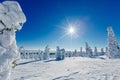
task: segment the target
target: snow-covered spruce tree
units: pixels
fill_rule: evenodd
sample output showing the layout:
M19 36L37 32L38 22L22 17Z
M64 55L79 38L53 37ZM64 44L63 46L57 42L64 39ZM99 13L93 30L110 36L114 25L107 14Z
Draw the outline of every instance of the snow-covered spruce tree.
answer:
M42 50L40 53L41 60L43 60L43 56L44 52Z
M105 54L108 58L108 47L106 47L105 50Z
M86 47L85 50L86 48L86 57L92 57L92 50L89 46L87 42L85 43Z
M72 55L71 51L66 52L67 55L64 57L72 57Z
M19 49L20 57L22 59L26 58L25 57L25 50L23 46L22 45Z
M82 53L83 55L82 47L80 47L80 51L79 56L83 56Z
M97 47L94 48L93 56L97 56Z
M50 47L49 49L48 44L45 48L45 50L43 58L45 60L49 60L49 53Z
M15 34L16 31L21 29L22 28L22 24L26 21L26 18L19 4L17 3L19 2L13 1L5 1L1 3L0 4L0 80L10 80L11 69L12 67L12 62L18 58L19 54L16 43L16 39Z
M107 54L109 58L120 58L120 48L118 44L113 30L112 27L108 27L107 29L108 33L108 49Z
M72 52L70 50L68 53L68 57L72 57Z
M56 60L63 60L65 57L65 49L60 49L58 45L57 47L56 54Z
M82 53L82 47L80 47L80 53Z
M74 54L75 52L75 57L78 57L78 53L76 49L75 48Z
M38 59L41 60L42 60L41 50L38 50Z
M56 60L61 60L60 54L60 50L59 46L57 46L56 53Z
M73 53L74 57L75 57L79 56L77 54L77 50L75 48L75 51Z
M64 60L65 58L65 49L61 49L61 59Z
M101 48L101 55L104 55L105 53L103 48Z

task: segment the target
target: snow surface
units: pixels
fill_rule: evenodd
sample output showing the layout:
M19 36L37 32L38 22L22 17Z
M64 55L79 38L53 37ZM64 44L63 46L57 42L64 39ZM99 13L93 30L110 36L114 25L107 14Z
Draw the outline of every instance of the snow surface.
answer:
M120 59L108 59L105 57L91 58L75 57L73 58L66 58L65 60L57 61L52 60L48 61L38 61L22 60L18 61L19 65L12 70L12 80L120 80Z

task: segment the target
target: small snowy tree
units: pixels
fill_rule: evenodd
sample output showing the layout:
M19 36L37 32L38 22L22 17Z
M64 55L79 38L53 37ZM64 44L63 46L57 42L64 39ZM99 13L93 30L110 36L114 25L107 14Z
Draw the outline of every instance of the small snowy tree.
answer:
M17 3L19 2L13 1L5 1L1 3L0 4L0 80L10 80L11 69L12 67L12 62L16 60L17 57L18 59L19 54L16 43L16 39L15 35L16 35L15 33L16 31L21 29L22 27L21 23L22 25L26 20L26 18L19 4Z
M65 49L60 49L58 45L57 47L56 58L56 60L63 60L65 57Z
M104 55L105 53L103 48L101 48L101 55Z
M81 46L80 49L79 56L83 56L83 51Z
M82 53L82 47L80 47L80 53Z
M107 29L108 33L108 52L107 53L109 58L120 58L120 48L118 44L113 30L112 27L108 27Z
M108 58L108 47L106 47L105 50L105 54Z
M67 53L67 57L72 57L72 55L71 51L68 51Z
M39 60L42 60L42 51L40 50L38 50L38 56Z
M22 45L19 49L20 57L22 59L26 58L25 57L25 50L23 46Z
M43 58L44 60L48 60L49 58L49 53L50 47L49 49L48 44L45 48L45 50Z
M106 47L105 50L106 54L108 51L108 47Z
M96 56L97 54L97 47L95 47L94 50L93 55Z
M88 57L92 57L92 49L89 47L87 42L85 43L86 47L85 50L86 48L86 56Z
M65 49L61 49L61 60L64 60L65 58Z
M101 53L104 53L104 49L102 47L101 49Z
M60 50L59 46L57 46L56 53L56 60L60 60Z
M75 49L74 53L73 51L73 56L75 57L79 56L77 54L77 50Z
M68 57L72 57L72 53L73 52L69 51Z

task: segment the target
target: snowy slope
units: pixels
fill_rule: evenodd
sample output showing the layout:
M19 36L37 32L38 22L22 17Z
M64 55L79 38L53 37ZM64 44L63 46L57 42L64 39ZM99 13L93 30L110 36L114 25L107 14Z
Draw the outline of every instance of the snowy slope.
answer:
M20 60L19 63L22 63L14 69L13 68L12 75L12 80L120 80L120 60L118 59L103 59L98 59L82 58L79 57L75 58L66 58L65 60L59 61L51 61L45 62L41 61L31 62L26 61L24 64L25 60Z

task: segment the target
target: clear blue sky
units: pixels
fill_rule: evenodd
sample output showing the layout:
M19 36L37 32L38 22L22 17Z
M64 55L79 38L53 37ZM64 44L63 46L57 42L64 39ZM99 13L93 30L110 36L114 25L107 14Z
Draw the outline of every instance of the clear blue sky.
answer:
M84 43L87 42L88 42L91 47L97 46L98 47L106 47L107 45L107 33L106 28L109 26L113 26L117 39L120 41L120 0L17 0L20 4L27 18L27 22L26 22L21 30L17 32L17 43L19 46L23 46L26 48L43 48L47 45L51 46L50 47L55 49L57 45L61 46L62 48L71 49L69 48L76 49L74 48L79 49L80 46L84 47ZM72 48L71 45L71 37L68 35L64 37L61 36L65 35L65 30L63 29L68 27L67 25L68 23L72 24L75 26L76 26L77 33L79 37L75 38L77 37L72 38Z

